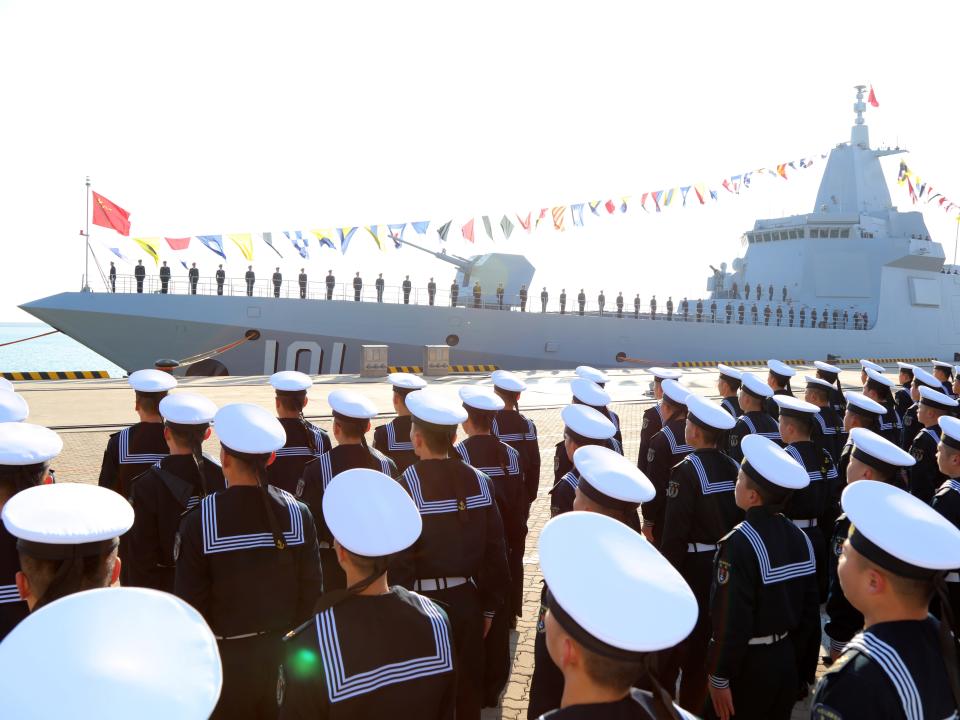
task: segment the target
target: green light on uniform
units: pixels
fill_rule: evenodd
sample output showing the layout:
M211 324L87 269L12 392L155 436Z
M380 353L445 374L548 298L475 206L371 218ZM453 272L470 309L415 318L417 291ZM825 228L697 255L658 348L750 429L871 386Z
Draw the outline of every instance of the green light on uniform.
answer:
M289 666L292 675L299 678L311 677L317 673L319 668L319 656L317 652L307 648L303 648L296 651L290 659Z

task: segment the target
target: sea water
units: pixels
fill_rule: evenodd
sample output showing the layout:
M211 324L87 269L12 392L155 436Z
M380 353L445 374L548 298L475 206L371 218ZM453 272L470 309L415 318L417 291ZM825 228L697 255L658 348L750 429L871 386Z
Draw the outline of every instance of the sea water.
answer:
M46 336L10 345L2 344L52 331L51 327L42 323L0 323L0 372L57 371L94 371L105 370L113 377L122 377L126 375L124 370L87 347L61 333Z

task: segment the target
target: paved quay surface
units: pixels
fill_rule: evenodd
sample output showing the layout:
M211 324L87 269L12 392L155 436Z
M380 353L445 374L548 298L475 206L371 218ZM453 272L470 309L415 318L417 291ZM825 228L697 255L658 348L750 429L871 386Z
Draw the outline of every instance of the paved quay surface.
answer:
M537 425L540 441L542 465L538 496L531 509L525 559L524 608L513 638L513 662L511 675L499 708L484 711L483 720L518 720L525 717L534 660L535 623L539 605L541 578L536 550L539 533L549 517L549 491L552 485L554 447L563 433L558 409L570 401L569 381L574 377L572 371L536 371L523 374L530 386L522 398L521 408ZM107 380L23 382L15 383L31 407L30 421L59 429L65 448L54 464L58 481L96 482L109 434L137 420L133 407L133 395L124 379ZM607 388L614 401L612 407L621 417L626 457L637 457L642 412L653 402L648 393L651 375L642 369L617 370L609 371L610 379ZM374 401L385 419L372 422L375 427L393 414L391 386L382 380L369 380L351 376L319 376L309 395L310 401L305 411L307 418L329 431L330 419L326 396L335 389L349 388L362 391ZM205 395L219 405L235 402L253 402L272 409L274 393L264 377L181 378L180 389ZM716 396L717 370L706 368L685 370L683 384L702 396ZM489 376L452 376L429 380L444 391L453 394L463 384L490 384ZM840 376L845 389L859 387L859 369ZM792 716L797 719L809 717L809 702L798 703ZM219 452L215 436L206 445L207 452ZM811 369L798 368L798 375L813 374ZM757 375L764 376L766 371L756 368ZM803 388L802 378L794 387Z

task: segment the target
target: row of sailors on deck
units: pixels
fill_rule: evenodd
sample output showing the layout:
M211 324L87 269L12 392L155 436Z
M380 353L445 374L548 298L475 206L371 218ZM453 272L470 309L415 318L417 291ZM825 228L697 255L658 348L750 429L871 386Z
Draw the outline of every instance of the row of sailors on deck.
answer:
M411 375L391 375L397 418L375 432L373 448L364 442L376 409L364 395L343 390L330 393L334 441L302 417L312 379L294 372L273 375L279 419L254 404L215 406L200 395L172 391L176 379L159 371L140 371L130 376L142 422L110 437L99 486L44 482L63 442L53 431L26 423L26 404L14 393L1 390L0 466L3 497L0 582L14 581L3 610L0 693L12 716L181 717L375 717L397 712L412 717L479 717L480 707L496 703L509 669L509 628L520 611L526 523L540 474L536 426L517 409L526 383L513 373L495 372L494 387L464 386L457 403ZM865 393L845 392L843 472L836 470L822 418L836 388L828 379L808 378L807 402L791 396L791 367L771 360L769 387L752 374L721 367L723 406L685 390L675 370L653 368L658 404L644 414L639 467L625 457L601 371L579 368L557 453L550 519L537 543L544 582L528 715L556 718L786 718L813 681L820 641L819 604L827 602L833 667L817 686L811 717L952 718L960 700L951 608L960 608L960 421L950 415L958 402L920 382L916 417L939 438L933 457L945 479L930 504L904 489L903 472L918 467L918 458L876 432L887 411L866 386L877 380L865 368ZM218 460L202 453L212 425L222 446ZM41 692L53 676L59 693ZM459 425L468 439L454 445Z

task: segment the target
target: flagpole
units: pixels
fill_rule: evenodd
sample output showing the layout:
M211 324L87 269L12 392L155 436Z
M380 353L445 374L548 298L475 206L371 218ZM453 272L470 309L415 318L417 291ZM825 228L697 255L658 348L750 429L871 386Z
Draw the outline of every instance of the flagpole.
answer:
M86 176L86 211L85 252L85 265L84 282L82 292L90 292L89 279L89 261L90 247L89 238L90 224L89 226L90 218L89 206L90 196L90 177Z
M957 226L955 236L955 242L954 255L953 260L954 270L956 270L957 256L957 250L958 240L960 240L960 217L958 215L956 224Z

